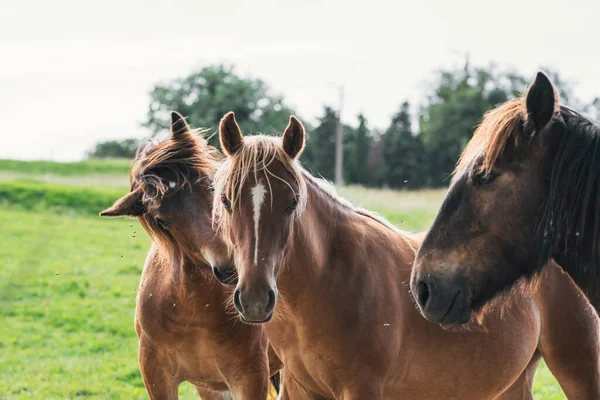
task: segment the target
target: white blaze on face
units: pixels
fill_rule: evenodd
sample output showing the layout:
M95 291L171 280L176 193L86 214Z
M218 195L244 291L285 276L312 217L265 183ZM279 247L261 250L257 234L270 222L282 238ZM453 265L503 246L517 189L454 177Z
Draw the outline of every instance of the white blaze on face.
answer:
M257 183L257 185L251 189L251 192L253 207L254 224L255 238L254 264L257 265L258 257L259 233L259 227L260 215L261 209L265 199L267 191L262 183Z

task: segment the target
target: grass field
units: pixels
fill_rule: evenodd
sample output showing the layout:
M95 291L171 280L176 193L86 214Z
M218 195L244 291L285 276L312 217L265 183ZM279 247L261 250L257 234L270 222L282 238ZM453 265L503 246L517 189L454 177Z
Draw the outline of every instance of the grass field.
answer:
M136 289L149 241L137 221L121 219L101 220L96 214L126 191L128 162L116 162L97 168L86 163L56 164L11 162L0 160L0 307L0 399L70 399L74 398L147 399L137 364L137 342L133 326ZM349 187L342 190L342 194L357 204L378 211L403 229L414 231L425 229L433 218L444 191L396 192ZM536 376L535 393L538 399L565 399L564 395L547 369L542 364ZM179 388L183 399L197 398L190 384ZM52 174L44 168L52 166Z

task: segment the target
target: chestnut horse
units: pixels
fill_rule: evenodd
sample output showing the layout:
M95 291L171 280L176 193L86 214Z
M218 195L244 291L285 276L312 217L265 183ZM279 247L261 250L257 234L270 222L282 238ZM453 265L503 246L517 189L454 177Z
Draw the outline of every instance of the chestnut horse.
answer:
M535 276L551 258L555 259L583 291L596 310L600 310L600 124L558 103L558 95L544 73L538 73L535 81L524 96L507 102L486 114L463 153L456 169L450 189L417 257L412 284L423 314L432 321L443 321L448 324L459 324L470 320L473 312L478 313L491 298L508 290L519 278Z
M172 113L171 137L159 144L140 146L130 173L131 192L99 215L136 217L154 241L147 257L138 291L135 322L136 331L139 338L139 361L144 381L151 399L177 399L180 382L187 381L194 384L203 400L230 398L221 392L230 391L235 399L262 400L267 398L269 375L275 373L282 366L276 356L267 357L268 341L264 328L236 323L235 316L225 310L225 305L232 294L213 279L211 267L230 268L231 258L230 252L212 228L211 214L212 206L212 176L221 155L201 137L192 132L183 118L178 113Z
M540 287L534 294L516 293L515 298L487 316L482 326L474 326L472 331L449 332L421 317L408 287L412 264L420 239L397 230L375 214L354 207L339 197L329 185L307 173L297 162L306 142L303 125L292 116L282 139L260 135L243 138L233 114L229 112L220 123L220 140L227 157L215 175L215 201L213 207L213 220L233 249L238 278L233 300L242 320L254 324L265 323L270 342L285 367L283 398L357 400L361 399L516 399L531 398L531 380L541 353L570 398L600 399L598 319L578 290L556 267L550 268ZM546 296L551 290L562 294L560 299Z

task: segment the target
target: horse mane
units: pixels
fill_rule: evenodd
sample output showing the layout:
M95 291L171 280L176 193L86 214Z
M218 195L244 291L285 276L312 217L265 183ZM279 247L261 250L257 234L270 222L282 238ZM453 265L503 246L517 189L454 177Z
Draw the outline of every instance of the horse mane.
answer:
M491 173L493 167L504 151L509 141L517 147L523 136L523 132L527 122L527 116L526 101L531 85L524 92L521 96L508 101L485 113L481 121L460 157L453 174L453 180L460 177L476 162L478 166L478 172L487 175ZM564 107L559 107L557 94L555 91L554 96L555 109L558 109L558 115L560 115Z
M487 112L484 116L481 122L475 131L472 138L461 155L453 174L454 179L464 175L474 162L479 162L479 171L485 174L489 174L492 168L503 152L509 140L513 140L517 146L522 135L522 128L527 116L525 101L525 97L520 97L506 102L498 107Z
M410 235L410 232L405 231L398 228L378 213L356 206L346 199L339 195L333 183L322 178L315 177L303 169L303 177L312 182L324 193L332 200L342 207L363 216L374 220L389 229L404 237Z
M540 223L540 234L546 237L541 246L541 257L552 257L551 252L563 244L574 239L574 251L577 258L582 240L590 238L585 234L591 234L591 256L588 261L597 266L600 261L600 208L597 204L600 200L600 123L581 114L563 105L561 111L563 133L558 137L551 173L548 201L545 205ZM588 274L600 274L600 268L587 268L586 279L591 283L598 282L598 278Z
M276 160L281 162L289 173L294 177L299 187L297 212L298 216L305 210L308 196L306 182L314 183L317 188L329 198L342 208L374 220L387 228L392 230L398 234L410 244L406 239L408 233L397 228L384 218L378 214L356 206L339 195L333 185L324 179L314 177L296 160L291 158L284 150L281 144L281 139L276 137L263 135L245 136L243 144L236 152L225 161L217 172L214 180L215 190L215 198L227 197L231 204L232 209L238 205L243 185L250 174L265 171L270 191L269 176L282 180L270 172L268 168L271 163ZM227 218L229 214L221 202L216 202L213 212L213 221L217 228L228 230Z
M145 209L150 211L158 207L162 198L170 191L174 192L182 189L187 185L191 186L206 176L213 176L223 155L214 147L209 145L207 141L203 136L205 130L197 129L180 135L176 138L170 137L162 142L152 141L146 141L139 146L130 171L130 181L131 191L141 190ZM164 247L171 243L171 237L158 227L151 215L144 213L139 219L142 225L158 243ZM174 180L167 181L164 176L165 172L170 172Z

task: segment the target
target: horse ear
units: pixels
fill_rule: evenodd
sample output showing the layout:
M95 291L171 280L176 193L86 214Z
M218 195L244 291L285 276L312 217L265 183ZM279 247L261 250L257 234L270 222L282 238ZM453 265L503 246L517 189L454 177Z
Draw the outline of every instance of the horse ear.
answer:
M226 155L231 156L237 152L243 143L243 136L239 127L235 119L235 114L231 111L221 119L219 129L221 147Z
M109 208L103 211L98 214L102 217L133 216L132 217L141 216L144 212L144 207L142 201L142 191L138 189L129 193L118 200Z
M187 123L184 117L180 114L175 111L171 113L171 124L170 128L171 132L171 138L176 139L186 134L191 130Z
M286 153L292 158L298 158L301 154L304 149L305 145L305 130L303 124L295 117L291 115L289 123L284 132L282 139L283 143L283 147Z
M529 120L533 122L535 130L539 131L551 120L558 103L557 95L552 84L547 76L543 72L538 72L535 80L529 89L526 96L526 107Z

